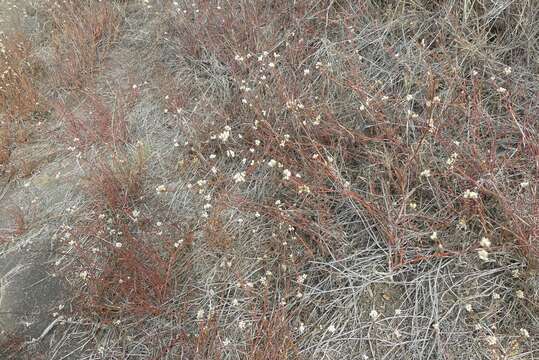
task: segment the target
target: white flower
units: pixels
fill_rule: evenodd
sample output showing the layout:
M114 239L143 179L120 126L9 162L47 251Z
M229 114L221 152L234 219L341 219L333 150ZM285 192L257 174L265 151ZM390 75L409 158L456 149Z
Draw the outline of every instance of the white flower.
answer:
M497 91L502 94L506 92L508 90L504 89L506 88L501 87L497 88Z
M283 172L283 180L289 180L291 176L291 171L287 169L284 169Z
M529 182L527 181L523 182L521 182L520 185L521 188L527 188L529 186Z
M516 294L517 298L522 299L524 299L524 292L521 290L517 290L515 294Z
M500 294L496 292L495 291L492 295L492 298L495 300L497 300L501 298Z
M520 328L520 331L519 329L520 334L526 338L529 338L530 336L528 330L524 328Z
M229 139L230 135L230 127L226 126L224 131L219 134L218 133L218 137L222 142L226 142Z
M489 260L488 256L489 256L488 252L484 249L483 250L482 248L478 250L478 254L479 258L483 261L488 262Z
M200 309L197 313L197 320L202 320L203 316L204 318L204 313L205 313L204 309Z
M167 191L166 186L164 185L159 185L156 189L157 193L162 193Z
M337 330L336 329L334 325L332 324L327 328L328 332L333 333Z
M233 178L237 184L238 183L245 182L245 175L246 175L245 171L241 171L243 172L239 172L235 174L234 174Z
M88 272L87 271L83 271L79 273L79 275L82 279L86 279L88 275Z
M137 218L140 214L140 211L136 209L135 208L132 212L133 217Z
M431 241L432 240L434 240L438 239L438 235L437 231L434 231L430 236Z
M446 161L446 163L448 166L452 166L454 162L455 162L458 157L458 154L454 152L450 156Z
M412 101L414 99L413 95L409 94L406 96L406 100L408 101Z
M496 344L497 342L497 338L495 336L491 335L489 337L488 335L485 339L488 344L491 345L491 346Z
M299 327L298 329L301 335L302 334L303 334L305 330L305 326L303 322L301 322Z
M378 318L379 317L379 313L374 309L372 310L371 310L370 314L369 314L372 319L374 320Z
M512 70L511 67L505 67L504 69L504 73L507 75L511 74Z
M431 176L431 171L428 169L424 169L426 170L423 170L420 174L421 177L425 177L427 178Z
M230 340L227 338L226 337L223 341L223 346L225 346L225 347L229 345L230 345Z
M120 242L118 242L113 245L116 246L118 249L122 247L124 245Z
M482 237L481 242L480 240L480 245L485 248L490 248L491 244L491 241L486 237Z
M469 199L478 199L478 193L474 191L470 191L468 188L464 193L463 196L464 198Z
M226 153L227 157L231 157L231 158L235 157L235 152L232 150L227 150Z
M473 310L472 305L468 303L466 304L465 305L465 310L468 312L472 312Z
M401 315L402 314L402 310L400 309L395 309L395 315Z
M272 62L271 61L268 65L269 67L274 68L275 66L276 65Z
M306 76L309 75L310 71L309 69L304 69L303 73L305 77Z
M246 324L245 321L241 320L240 322L239 320L238 327L242 330L246 328Z

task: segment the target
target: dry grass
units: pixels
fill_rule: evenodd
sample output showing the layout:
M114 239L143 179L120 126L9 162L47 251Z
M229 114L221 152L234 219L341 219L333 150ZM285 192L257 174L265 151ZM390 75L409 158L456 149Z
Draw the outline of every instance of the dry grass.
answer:
M537 159L539 155L537 33L538 6L531 1L482 2L478 1L294 2L239 1L225 4L207 0L190 3L165 1L121 2L67 2L39 15L51 22L52 61L47 77L53 88L46 92L60 131L49 139L63 146L65 159L78 165L85 175L79 179L84 201L71 208L57 231L59 267L74 295L46 349L51 360L77 353L77 358L220 359L520 359L537 357L537 278L539 247L539 209Z
M39 91L36 86L36 82L40 76L40 70L39 66L32 58L32 45L29 39L22 33L11 33L9 34L3 34L0 38L0 50L2 53L0 63L0 106L3 110L4 121L24 121L33 113L40 109L40 96Z
M111 2L90 2L69 1L57 3L60 4L51 8L50 14L52 22L51 37L50 41L53 46L56 66L54 79L57 86L75 89L82 89L95 79L94 76L107 57L107 53L113 44L117 35L121 19L121 15L118 8Z

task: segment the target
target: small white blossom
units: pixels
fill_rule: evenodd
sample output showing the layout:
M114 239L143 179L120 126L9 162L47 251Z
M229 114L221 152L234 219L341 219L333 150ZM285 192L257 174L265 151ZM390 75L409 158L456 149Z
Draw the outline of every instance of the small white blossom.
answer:
M378 318L379 317L379 313L374 309L372 310L371 310L370 314L369 314L372 319L374 320Z
M116 248L120 248L124 245L120 242L116 242L115 245Z
M524 299L524 292L521 290L517 290L515 293L517 297L517 298L522 299Z
M467 189L464 193L463 196L465 199L478 199L478 195L479 196L477 192Z
M520 333L523 337L528 338L530 337L528 330L524 328L520 328L519 333L520 331Z
M488 262L489 260L488 256L489 256L488 252L484 249L483 250L482 248L478 250L478 255L481 260L485 262Z
M204 316L205 311L203 310L205 309L200 309L199 311L198 309L197 316L197 320L202 320Z
M421 178L422 177L426 177L427 178L431 176L431 172L430 169L426 169L424 170L420 173Z
M237 184L238 183L245 182L245 175L246 175L245 171L241 171L243 172L239 172L235 174L234 174L233 178Z
M291 176L291 171L287 169L284 169L283 172L283 180L289 180Z
M337 330L336 329L334 325L332 324L327 328L328 332L333 333Z
M230 135L230 127L228 126L226 126L224 131L219 134L218 133L218 137L222 142L226 142L229 139Z
M497 338L495 336L491 335L489 337L488 335L485 339L488 344L492 346L496 344L497 342Z
M480 240L480 245L485 248L490 248L491 244L491 241L486 237L482 237L481 242Z

